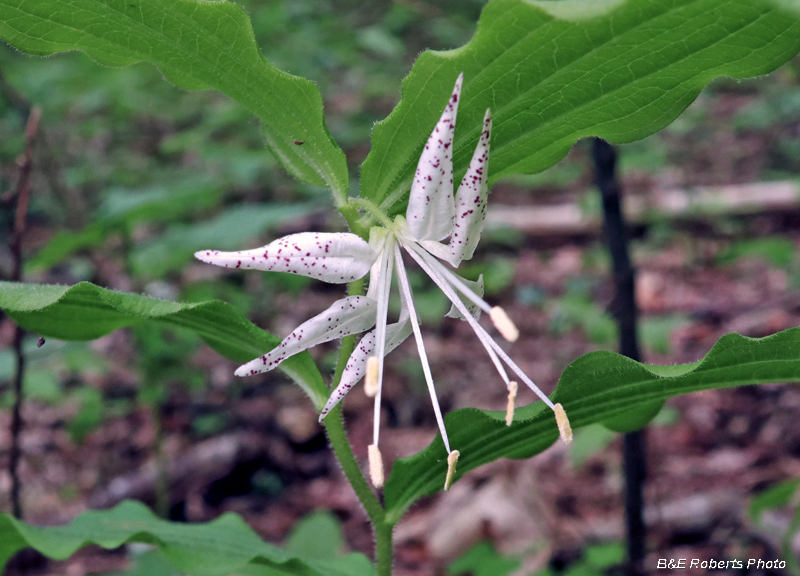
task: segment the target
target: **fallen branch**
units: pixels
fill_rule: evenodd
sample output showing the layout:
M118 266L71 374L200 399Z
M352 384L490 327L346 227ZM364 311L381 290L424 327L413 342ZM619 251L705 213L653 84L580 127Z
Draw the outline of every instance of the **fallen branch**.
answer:
M655 191L645 196L631 196L626 199L624 214L628 223L645 224L664 218L679 219L698 219L722 215L744 215L771 212L794 211L800 209L800 183L792 181L771 182ZM494 228L509 227L530 236L565 235L600 233L603 219L600 213L586 213L575 203L547 206L505 206L496 204L489 207L486 221L487 227Z

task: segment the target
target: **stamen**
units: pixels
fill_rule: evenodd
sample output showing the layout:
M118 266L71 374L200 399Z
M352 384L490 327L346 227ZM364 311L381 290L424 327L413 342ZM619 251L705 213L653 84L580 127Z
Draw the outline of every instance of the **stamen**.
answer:
M519 331L507 314L500 306L494 306L490 312L490 317L495 327L508 342L515 342L519 336Z
M494 351L491 338L480 326L475 319L467 310L464 304L451 288L446 279L440 277L449 272L440 263L433 258L428 256L424 250L418 250L414 244L404 244L411 257L418 263L456 307L473 329L489 355L498 372L507 386L510 380L502 364ZM440 274L439 278L435 274Z
M423 252L417 250L413 243L403 244L412 257L462 313L481 341L488 348L493 349L496 353L543 402L554 411L555 407L552 402L519 367L508 355L488 334L472 316L468 314L464 305L447 282L438 271L439 264L430 257L430 263ZM509 382L506 376L505 381Z
M368 447L368 456L370 479L375 488L381 488L384 484L384 469L382 455L378 447L371 443Z
M373 398L377 395L379 388L379 375L380 365L378 357L373 355L369 357L367 361L364 391L369 398Z
M385 240L381 259L386 262L381 266L378 290L376 329L375 328L376 340L375 355L377 362L376 392L374 396L373 437L373 443L376 447L379 442L381 408L383 369L385 352L388 305L393 267L392 249L395 244L393 235L389 234Z
M556 421L559 431L560 438L567 444L571 443L573 436L569 420L563 407L560 403L555 403L554 410Z
M515 402L518 390L518 386L517 382L513 381L507 385L508 390L508 394L506 414L506 425L510 426L513 420L515 408Z
M456 467L457 463L460 453L458 450L452 450L449 454L447 458L448 469L447 472L444 486L444 490L448 491L451 484L456 471Z
M437 397L426 352L424 346L411 290L399 248L396 244L395 246L395 262L397 269L398 283L400 287L401 296L404 301L409 312L409 318L411 322L426 382L428 388L437 422L446 450L450 453L449 441Z

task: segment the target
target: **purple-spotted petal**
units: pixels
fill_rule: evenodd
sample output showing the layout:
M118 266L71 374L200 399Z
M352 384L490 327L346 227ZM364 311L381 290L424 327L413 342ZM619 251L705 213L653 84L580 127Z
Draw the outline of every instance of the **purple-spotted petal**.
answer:
M336 302L328 309L302 324L281 342L278 346L268 353L243 365L236 370L235 376L253 375L274 369L286 359L316 345L370 329L375 324L376 316L377 302L364 296L349 296Z
M336 406L346 395L365 375L367 361L369 357L375 354L376 338L375 330L372 330L363 337L351 355L342 374L341 382L331 394L319 417L320 421L326 416L328 412ZM386 327L386 335L385 354L387 355L408 338L412 331L412 326L405 310L399 321Z
M488 192L488 167L491 127L492 123L491 112L487 109L484 120L483 129L477 146L467 171L457 191L455 202L456 211L450 241L451 263L456 266L463 260L469 260L472 256L481 236L485 218Z
M195 253L195 257L204 262L228 268L250 269L291 273L318 279L331 283L347 283L361 278L367 274L377 255L363 239L352 233L301 233L286 236L260 248L250 250L231 252L223 252L212 250L203 250Z
M450 235L454 216L452 149L458 103L464 74L458 76L451 98L429 138L421 155L411 189L406 218L411 232L416 240L441 240Z

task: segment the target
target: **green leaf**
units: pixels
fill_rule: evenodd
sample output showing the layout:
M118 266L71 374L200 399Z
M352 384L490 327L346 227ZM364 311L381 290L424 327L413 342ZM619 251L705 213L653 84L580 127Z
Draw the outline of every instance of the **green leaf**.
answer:
M121 188L111 188L103 194L102 204L95 215L91 224L78 232L61 231L32 259L26 263L26 268L33 270L49 268L77 251L102 244L108 236L127 230L139 222L166 222L179 217L189 217L216 204L222 196L223 188L205 178L198 178L172 186L156 185L143 190L133 190Z
M87 386L83 386L73 392L72 397L78 401L79 405L77 413L71 418L67 424L67 429L73 442L76 443L82 443L86 436L99 427L103 420L104 407L102 393L98 389Z
M800 381L800 328L793 328L768 337L755 339L733 334L723 336L701 361L689 364L662 366L642 364L612 352L593 352L577 358L563 372L551 400L562 403L575 429L610 420L620 415L674 396L709 389L775 382ZM559 437L552 412L540 401L518 408L513 424L508 428L504 422L505 413L464 408L448 414L445 420L452 448L460 450L457 477L479 466L503 457L519 459L528 458L547 449ZM396 461L384 488L388 521L395 522L411 504L422 496L434 493L443 487L446 469L446 452L439 435L427 448L412 457Z
M317 512L308 515L299 521L292 529L285 546L289 552L308 558L330 559L338 557L344 548L344 540L339 520L329 512Z
M448 574L452 576L467 574L474 576L506 576L516 570L521 564L519 559L505 557L498 553L490 542L481 542L473 546L448 566Z
M22 51L36 55L47 55L70 50L81 50L99 63L111 66L124 66L139 62L149 62L157 66L168 80L180 87L192 90L215 89L234 99L261 119L266 142L270 150L288 171L299 179L312 185L330 187L341 199L346 195L349 185L345 155L332 138L324 122L321 96L314 82L281 71L268 62L259 50L248 15L234 2L195 0L53 0L0 0L0 38Z
M657 401L639 404L635 409L616 415L609 419L601 421L602 425L612 431L622 433L635 431L646 425L660 412L664 405L664 400L657 400Z
M150 242L138 247L133 251L131 260L134 274L141 277L154 278L162 277L166 272L183 267L187 261L193 261L193 252L213 247L216 250L238 250L257 247L245 245L248 240L281 224L319 210L319 202L293 204L266 204L254 205L244 204L226 210L210 221L192 224L177 224L168 228L166 232Z
M182 576L163 556L163 555L156 550L149 550L136 556L134 561L134 565L131 569L121 572L112 574L112 576Z
M152 321L189 329L220 354L237 362L244 363L265 353L279 344L280 339L256 327L231 305L217 300L198 303L175 303L140 295L112 291L84 282L72 286L31 284L0 282L0 307L22 327L34 333L63 340L90 340L98 338L120 328ZM280 367L289 376L307 393L317 409L321 409L327 399L329 392L309 353L302 353L283 362Z
M494 118L490 167L490 184L503 176L538 173L560 161L575 141L586 136L599 136L615 143L629 142L653 134L673 121L714 77L724 75L740 78L766 74L787 61L800 51L800 14L773 0L633 0L593 2L566 0L560 2L524 0L494 0L484 7L474 38L458 50L422 53L402 86L402 100L388 118L375 125L372 149L362 168L362 194L389 212L402 212L421 150L446 103L458 73L465 74L453 152L456 183L463 176L479 136L484 111L491 107Z
M573 441L570 445L570 460L573 467L577 468L581 467L586 460L594 454L609 445L616 437L616 433L601 424L594 424L574 431Z
M800 486L800 479L793 479L778 483L758 494L751 500L749 511L750 518L755 522L760 522L762 513L767 510L784 507L789 504Z
M718 263L723 265L732 264L743 258L756 258L781 268L785 268L789 266L795 257L796 247L794 243L787 238L779 237L766 237L739 241L732 244L726 249L717 254L716 259Z
M113 549L131 541L155 545L171 564L183 572L196 576L226 576L251 566L269 569L261 574L316 576L372 576L374 572L369 562L362 555L352 554L342 559L348 562L300 558L265 542L237 515L228 513L210 523L198 524L172 523L159 519L143 505L137 502L127 501L108 511L92 511L84 513L67 526L42 528L30 526L6 514L0 515L0 572L12 555L26 546L31 546L50 558L64 560L86 544L95 543L106 549Z

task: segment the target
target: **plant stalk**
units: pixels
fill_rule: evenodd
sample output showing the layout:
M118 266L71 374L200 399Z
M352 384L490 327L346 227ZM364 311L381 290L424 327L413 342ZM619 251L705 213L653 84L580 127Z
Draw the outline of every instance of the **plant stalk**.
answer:
M593 141L593 153L596 183L601 193L604 218L604 231L612 260L615 291L613 310L619 326L620 353L637 361L641 360L637 336L637 310L635 298L635 274L630 260L627 228L622 211L622 193L616 173L617 155L613 145L596 137ZM646 477L646 439L644 429L624 434L623 452L625 483L626 538L628 551L629 575L643 574L643 562L646 550L646 528L643 515L643 487Z
M330 411L323 421L329 442L340 465L366 512L373 527L376 545L375 553L378 576L391 576L392 556L392 536L393 524L387 523L385 510L362 473L347 437L341 410L341 403ZM342 338L337 365L331 388L338 386L349 358L355 348L356 339L354 335ZM348 292L349 296L363 294L364 281L360 280L350 284Z
M376 572L377 576L391 576L392 570L393 553L392 534L394 525L384 522L379 524L374 524L376 541L376 561L377 559Z

